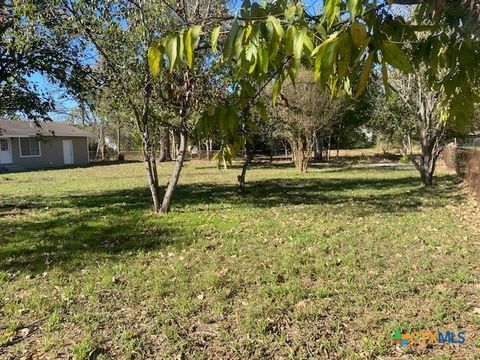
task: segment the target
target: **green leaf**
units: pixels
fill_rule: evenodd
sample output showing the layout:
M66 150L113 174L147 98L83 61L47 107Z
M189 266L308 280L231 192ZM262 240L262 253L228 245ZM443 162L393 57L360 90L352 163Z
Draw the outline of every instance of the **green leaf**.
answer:
M255 105L255 107L256 111L263 120L267 121L268 119L268 112L266 108L264 103L260 101L258 101Z
M321 23L320 23L315 26L315 27L317 30L321 38L321 39L325 39L327 38L327 34L325 29L322 25Z
M355 19L357 11L358 1L359 0L347 0L348 10L350 14L350 19L353 20Z
M312 57L315 57L314 72L314 79L317 80L321 72L322 68L322 64L325 52L325 50L330 43L336 39L337 39L338 33L339 32L335 32L326 40L312 51Z
M192 28L191 28L186 32L184 40L185 46L185 56L187 64L190 69L193 67L193 56L192 37Z
M267 21L271 23L272 24L276 34L281 40L282 36L283 38L284 32L283 28L279 19L275 17L270 15L269 17L268 15Z
M245 47L245 59L250 62L254 59L257 53L257 49L255 45L251 42L249 42Z
M303 31L303 41L304 47L308 56L311 56L313 49L314 51L314 46L312 40L308 34L306 30L304 33Z
M388 76L387 65L384 58L383 60L382 58L382 78L384 86L386 96L389 97L391 92L388 80Z
M364 68L363 68L359 78L359 82L357 86L357 91L356 89L355 97L359 97L365 90L367 86L369 77L373 62L375 53L373 50L372 52L370 52L366 60Z
M338 74L340 79L343 79L346 75L351 61L352 39L348 32L344 32L339 39L339 43L337 47L337 51L339 56L338 65Z
M324 48L325 47L319 47L319 49L317 52L314 67L314 80L317 80L319 77L321 70L321 65L323 56Z
M159 75L161 66L162 58L163 55L158 42L157 41L153 41L148 51L148 55L147 55L150 72L152 76L156 78Z
M325 44L325 48L321 65L321 83L326 84L331 74L334 73L335 66L335 62L337 55L337 40L331 41Z
M351 25L350 29L350 33L352 37L354 45L355 45L359 48L363 46L367 43L368 35L365 25L358 22L353 22Z
M343 83L344 85L344 89L347 95L351 97L352 95L352 91L349 78L347 77L346 77Z
M291 6L285 9L284 13L284 17L286 21L290 21L295 15L296 9L297 9L296 5L291 5Z
M277 54L280 47L280 42L278 38L276 37L275 37L270 41L269 48L269 54L271 58L274 58Z
M177 60L179 67L182 65L182 61L184 56L184 30L181 30L177 38L177 47L178 45L177 52Z
M243 49L243 40L244 30L245 30L243 26L242 25L239 29L239 30L236 37L233 50L233 54L238 58Z
M413 68L411 64L400 48L395 44L389 41L384 41L381 46L382 54L387 63L388 63L394 67L408 73L412 72Z
M170 71L172 71L175 65L175 63L177 56L177 37L174 35L170 35L166 43L166 51L170 66Z
M227 107L222 104L217 107L215 114L215 117L218 123L218 127L221 134L225 134L226 133L227 125Z
M280 79L277 78L274 83L272 87L272 102L273 106L275 106L276 100L280 92L281 84L281 83Z
M265 46L261 46L258 52L258 57L259 61L260 69L263 74L267 74L268 70L269 60L269 55L268 50Z
M249 68L248 71L249 74L252 74L255 70L257 62L256 61L252 63Z
M232 26L229 32L226 40L224 46L223 53L223 57L228 60L231 56L234 43L237 36L237 33L239 29L239 24L237 20L238 19L235 19L232 24Z
M301 31L297 32L294 38L293 49L293 51L294 59L299 60L301 59L302 55L303 48L304 34L307 30L303 29Z
M293 85L296 86L296 79L301 63L299 60L295 60L291 62L289 67L287 68L287 72L290 79Z
M327 21L327 24L329 28L334 24L336 19L339 17L340 13L339 0L326 0L324 9L324 13Z
M201 31L202 28L201 25L195 25L191 27L192 33L192 49L195 49L197 46L199 42Z
M238 123L238 116L236 112L236 110L234 106L229 106L227 110L226 117L226 127L227 131L233 134L236 127Z
M251 24L249 23L245 29L244 39L245 37L245 39L249 39L250 35L252 34L253 28Z
M187 32L185 36L184 43L185 41L185 55L187 62L187 64L191 70L192 66L193 68L194 60L194 51L196 47L198 44L201 30L201 26L199 25L194 25L194 26L190 28Z
M289 27L286 33L285 46L285 53L287 56L293 54L294 41L296 36L296 29L294 26L290 26L292 27Z
M268 21L264 23L264 27L266 36L266 41L271 41L274 37L276 33L273 25L272 22Z
M218 26L213 29L211 37L211 48L213 53L216 53L217 51L217 43L219 36L221 28L222 27Z

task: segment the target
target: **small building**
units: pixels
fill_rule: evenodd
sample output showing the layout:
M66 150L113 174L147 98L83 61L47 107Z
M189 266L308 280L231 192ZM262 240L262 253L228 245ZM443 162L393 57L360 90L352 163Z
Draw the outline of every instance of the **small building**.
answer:
M0 119L0 170L15 171L19 171L27 169L36 169L69 166L80 166L89 164L89 138L93 136L90 132L66 124L54 122L41 122L40 127L29 121L13 121Z

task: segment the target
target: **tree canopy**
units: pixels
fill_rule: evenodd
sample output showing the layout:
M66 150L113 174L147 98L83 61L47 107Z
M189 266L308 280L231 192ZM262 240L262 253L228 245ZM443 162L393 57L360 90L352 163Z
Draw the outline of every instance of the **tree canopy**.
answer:
M301 64L311 66L314 70L316 80L335 94L342 92L358 97L365 91L371 71L380 67L386 94L391 90L388 81L390 69L395 68L407 73L413 72L421 66L426 66L426 78L429 88L443 88L441 103L442 119L464 126L472 116L475 104L478 100L478 61L480 50L478 39L478 13L470 11L473 3L466 1L412 1L372 2L364 0L326 0L321 14L311 15L303 2L283 1L253 3L244 0L240 10L233 15L209 18L198 24L184 23L185 30L168 34L152 44L149 54L150 69L156 77L163 72L186 71L194 67L196 46L205 38L210 37L211 51L225 63L234 64L237 78L240 84L240 97L250 99L256 95L253 84L260 86L269 81L273 82L272 100L274 104L287 77L294 82ZM419 4L413 11L411 22L407 20L392 8L392 4L404 5ZM211 121L224 121L231 129L236 121L235 111L230 111L230 117L219 117L215 111L210 110ZM246 101L237 101L236 105L243 106ZM217 25L211 31L206 31L213 24ZM220 46L222 53L216 54Z
M8 115L13 116L22 115L34 120L43 120L49 118L49 113L55 109L54 99L51 94L44 92L38 85L31 81L33 75L38 74L54 84L58 84L75 97L80 97L91 88L90 68L85 60L85 52L87 44L80 38L71 33L65 14L57 7L55 2L47 1L20 1L0 0L0 115Z

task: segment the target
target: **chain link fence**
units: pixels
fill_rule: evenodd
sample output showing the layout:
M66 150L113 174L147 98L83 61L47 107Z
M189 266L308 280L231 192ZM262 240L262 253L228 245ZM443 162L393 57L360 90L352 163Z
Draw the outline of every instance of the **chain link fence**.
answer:
M459 177L463 179L478 197L480 202L480 136L471 136L464 139L455 139L454 146L449 146L445 147L442 156L446 164L450 169L454 170Z
M480 150L480 136L471 136L461 139L455 139L455 143L457 147L457 148L461 149L474 150Z

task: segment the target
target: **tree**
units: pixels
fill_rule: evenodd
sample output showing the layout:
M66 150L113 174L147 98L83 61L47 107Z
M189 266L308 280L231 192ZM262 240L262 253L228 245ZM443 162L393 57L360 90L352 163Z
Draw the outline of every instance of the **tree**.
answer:
M194 119L195 109L200 105L202 96L207 97L211 95L203 85L211 86L216 81L207 70L208 62L197 59L198 66L191 70L173 74L164 73L158 77L161 68L164 64L164 54L170 57L171 62L183 62L183 57L176 58L176 52L180 50L190 51L197 46L199 33L185 32L170 38L167 50L156 38L166 36L172 30L178 30L185 21L198 22L217 13L221 7L221 3L213 2L207 7L201 2L183 2L182 7L174 8L168 4L141 0L126 0L117 2L61 0L60 4L73 23L73 31L93 46L98 56L98 74L112 95L116 96L116 102L124 104L142 140L142 150L154 212L165 213L169 211L171 199L184 161L189 127L188 121ZM160 138L159 130L166 128L172 130L179 135L179 149L175 167L162 199L157 171L157 162ZM156 59L155 64L150 66L147 59Z
M475 89L478 85L478 64L473 60L480 55L479 42L472 41L472 23L467 10L469 4L461 0L453 0L447 3L416 0L395 0L389 3L372 4L367 0L329 0L324 2L323 13L318 15L309 14L302 2L280 1L255 3L245 0L241 9L235 16L225 14L209 17L193 25L180 13L185 28L161 38L151 49L159 54L166 54L168 59L168 71L181 78L186 64L190 67L195 58L195 47L178 46L185 33L210 34L212 52L216 53L220 38L223 62L234 68L235 80L232 90L236 102L220 102L215 106L208 107L201 117L200 128L220 132L221 146L218 158L227 163L245 142L245 135L251 126L243 115L258 98L259 93L272 81L272 104L274 105L287 78L294 82L302 65L313 66L314 76L323 88L328 87L332 94L353 94L352 83L355 90L355 98L365 91L372 69L380 64L385 88L388 89L388 72L391 67L412 74L415 65L424 64L428 71L437 72L440 68L444 77L437 77L437 86L444 87L441 118L453 123L465 122L473 113L474 105L479 99ZM417 24L408 23L400 16L394 15L389 7L390 3L407 4L420 4L416 13ZM158 55L150 59L150 68L157 73L164 56ZM427 32L428 36L417 37L417 32ZM188 87L190 77L185 77L184 85ZM447 50L454 52L454 56L445 56ZM222 29L228 34L224 37L219 37ZM356 77L359 64L361 65L360 77ZM258 101L256 109L265 108Z
M321 89L318 83L314 80L312 71L302 69L297 76L295 84L289 82L284 85L281 95L281 100L277 106L272 109L275 115L283 120L281 123L282 133L288 141L293 153L293 159L296 169L302 172L306 172L313 153L313 148L316 137L320 133L328 133L333 126L334 122L339 120L344 110L344 105L341 99L332 97L327 91Z
M457 123L466 122L473 113L474 103L479 100L475 90L478 85L478 64L475 60L480 54L479 42L475 40L478 35L470 30L477 29L478 18L471 18L468 6L473 5L462 0L452 0L447 3L416 0L395 0L388 3L372 4L366 0L329 0L324 2L323 14L310 14L301 2L284 1L255 3L245 1L238 16L213 17L198 26L217 24L228 28L227 35L221 42L223 48L222 57L225 63L234 64L238 81L260 85L268 79L273 71L272 100L274 105L287 78L294 82L302 63L313 66L315 77L323 87L328 87L333 94L345 92L359 96L365 91L372 70L378 64L382 69L382 78L388 90L388 69L395 68L410 74L421 64L426 68L427 79L431 78L431 73L443 74L436 77L436 86L443 87L441 116L447 121ZM420 4L415 11L416 24L408 23L401 16L395 15L389 7L392 2L402 5ZM234 137L229 126L217 126L224 130L230 141L224 143L225 149L235 149L242 140L241 133ZM211 33L212 50L217 48L218 35L222 27L218 26ZM235 116L224 116L220 121L235 123ZM167 47L171 48L172 34L163 40ZM170 60L171 72L182 65ZM184 56L179 51L169 56L169 60ZM223 112L210 110L212 120ZM250 89L246 88L244 97L248 97ZM359 64L362 68L357 78ZM236 107L239 112L243 104ZM220 153L230 154L229 150Z
M50 119L49 113L55 109L55 102L52 96L31 82L32 75L41 75L53 83L62 87L75 98L80 98L91 90L92 81L90 67L85 63L86 49L85 43L80 39L72 35L64 25L68 20L51 1L32 0L18 1L0 0L0 115L14 116L23 116L37 122Z
M377 141L385 141L387 145L399 145L404 156L409 156L412 152L412 141L415 137L416 133L416 124L414 114L406 106L398 94L392 93L389 97L385 97L383 93L379 93L372 99L373 109L371 118L367 125L377 137Z
M437 159L441 152L445 143L448 126L449 125L442 117L442 90L433 90L428 86L424 71L421 67L416 73L405 75L398 74L398 76L391 80L390 86L402 101L407 111L407 119L411 116L415 120L414 124L421 147L421 154L418 161L409 148L409 157L419 172L421 177L421 181L424 186L428 186L432 185L435 168ZM403 124L406 131L408 131L408 127Z
M93 46L98 57L97 70L96 74L108 87L111 94L117 98L119 103L124 103L142 139L142 152L147 174L147 179L152 199L154 212L158 212L161 204L159 182L156 167L156 143L153 135L158 127L157 119L153 114L152 102L154 97L154 87L147 61L147 53L153 37L153 28L162 31L169 23L163 8L148 5L143 1L122 1L107 3L100 1L87 2L71 0L62 0L59 5L72 20L72 27L77 35Z

